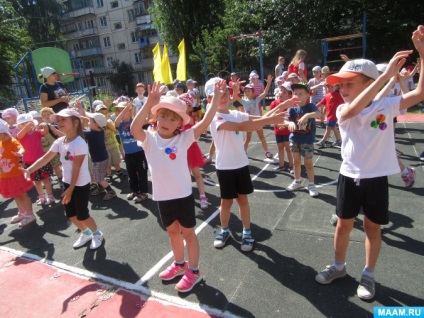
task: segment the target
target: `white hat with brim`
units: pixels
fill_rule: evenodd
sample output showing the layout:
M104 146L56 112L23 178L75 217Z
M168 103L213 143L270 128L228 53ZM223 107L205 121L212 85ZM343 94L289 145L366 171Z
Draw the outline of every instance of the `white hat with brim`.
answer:
M56 73L55 69L54 69L51 67L45 67L40 69L42 74L44 78L48 78L51 75L55 73Z
M28 113L34 117L32 118L40 118L42 117L40 113L36 111L31 111Z
M14 117L16 118L19 114L19 112L14 108L8 108L4 110L3 110L2 114L2 118Z
M186 105L184 102L177 98L173 97L163 97L158 104L153 107L152 108L151 113L152 111L153 116L157 117L157 112L161 109L163 108L168 109L176 113L182 118L183 124L184 125L188 124L190 121L190 117L187 115L186 110Z
M108 110L107 106L106 106L103 104L98 104L95 108L95 112L99 112L100 110L104 109Z
M279 86L282 87L286 89L287 91L292 92L292 83L290 82L285 82L281 85Z
M341 79L350 79L355 77L359 75L363 75L375 80L379 77L379 73L377 67L372 61L364 59L357 59L355 60L351 60L345 63L338 73L334 74L328 76L326 80L329 85L333 85L339 83Z
M214 90L215 84L222 80L220 77L213 77L206 82L205 87L205 94L208 96L213 96L214 94Z
M106 118L103 114L99 113L86 113L86 116L92 119L102 128L106 127L107 123L107 119Z
M50 120L53 122L57 122L57 117L70 117L74 116L78 118L81 118L81 114L75 110L71 109L64 109L59 112L50 116Z
M10 137L11 135L9 131L9 125L4 120L0 119L0 133L4 133L9 135Z
M38 121L34 119L32 115L28 113L24 113L26 114L21 114L18 116L16 121L17 125L23 124L27 123L32 122L36 125L38 125Z

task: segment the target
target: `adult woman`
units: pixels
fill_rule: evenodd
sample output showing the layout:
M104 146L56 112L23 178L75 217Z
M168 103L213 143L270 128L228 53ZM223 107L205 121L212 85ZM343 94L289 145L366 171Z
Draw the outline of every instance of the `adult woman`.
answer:
M38 76L44 78L44 84L41 85L40 90L40 97L41 103L43 107L51 107L56 114L63 109L68 108L69 99L64 84L58 81L57 82L57 77L56 72L53 68L49 67L45 67L41 69L41 74Z

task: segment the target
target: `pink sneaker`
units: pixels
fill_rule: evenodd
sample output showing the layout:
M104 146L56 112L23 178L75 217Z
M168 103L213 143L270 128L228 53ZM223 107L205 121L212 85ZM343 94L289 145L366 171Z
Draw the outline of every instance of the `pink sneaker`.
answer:
M24 213L26 212L18 212L18 214L16 216L12 217L11 221L10 222L11 224L15 224L18 223L24 219L26 214Z
M405 175L401 174L401 176L405 184L405 187L408 189L412 188L415 182L415 178L416 172L414 168L411 168L407 167L408 173Z
M178 276L184 275L184 274L188 268L188 265L186 261L183 266L178 266L174 261L166 270L162 271L159 275L159 277L163 280L168 281L173 279Z
M179 292L188 292L192 290L194 286L202 280L202 277L199 270L196 274L191 270L190 269L185 272L185 273L181 280L179 281L175 287Z
M36 218L34 214L29 214L31 215L25 215L25 217L21 220L19 224L19 228L22 228L31 223L36 221Z

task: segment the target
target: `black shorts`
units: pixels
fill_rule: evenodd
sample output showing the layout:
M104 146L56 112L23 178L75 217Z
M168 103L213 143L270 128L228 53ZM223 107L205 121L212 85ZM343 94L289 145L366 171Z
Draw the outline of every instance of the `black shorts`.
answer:
M374 223L382 225L389 223L388 212L389 203L388 184L388 180L387 176L372 178L358 180L344 176L340 174L338 179L337 190L337 196L336 213L339 218L344 219L349 219L357 217L361 207L362 207L365 216Z
M187 197L163 201L158 201L158 206L163 226L166 227L170 226L173 222L178 221L181 226L185 228L191 228L195 227L196 223L195 214L195 204L193 194Z
M121 140L120 135L115 135L117 141L120 146L122 144Z
M276 133L275 138L277 143L289 142L289 135L277 135Z
M232 170L216 170L220 187L221 199L233 199L238 198L239 194L247 195L253 192L253 187L248 166L246 166L241 168Z
M78 221L82 221L86 220L90 217L89 213L88 204L90 188L90 183L86 184L88 185L82 186L75 186L74 190L72 194L70 202L68 204L64 205L65 209L66 215L69 218L76 216ZM64 191L69 188L70 184L64 183Z

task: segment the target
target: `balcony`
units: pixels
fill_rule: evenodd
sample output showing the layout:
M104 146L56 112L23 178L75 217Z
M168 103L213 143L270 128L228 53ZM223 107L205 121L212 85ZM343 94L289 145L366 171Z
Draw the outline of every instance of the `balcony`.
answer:
M88 7L85 7L77 9L70 11L67 12L62 15L62 20L65 20L72 19L88 15L94 15L94 8L90 6L86 6Z
M97 28L88 28L90 29L79 30L72 32L66 33L65 36L68 40L77 39L84 37L96 35L98 34L98 32Z
M84 49L77 51L73 51L71 52L75 57L80 58L97 55L103 55L100 47L97 47L93 48Z
M149 14L145 14L147 15L137 16L136 19L136 24L138 25L151 24L152 20L151 15Z

